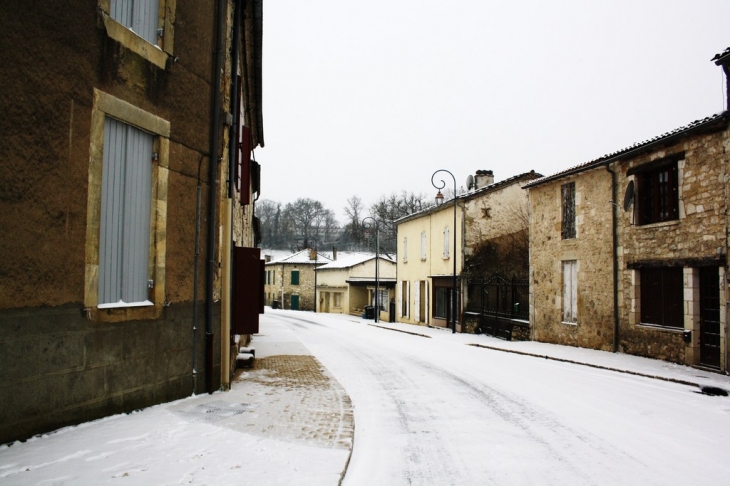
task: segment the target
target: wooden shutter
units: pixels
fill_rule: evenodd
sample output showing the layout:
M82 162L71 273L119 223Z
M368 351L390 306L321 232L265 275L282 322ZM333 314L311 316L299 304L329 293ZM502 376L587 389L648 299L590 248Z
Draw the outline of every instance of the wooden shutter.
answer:
M250 131L249 127L241 126L240 129L239 143L238 166L239 164L238 172L240 176L239 188L241 201L242 206L250 204L251 200L250 156L251 152Z
M144 302L148 300L148 290L151 212L152 163L154 136L116 120L106 117L104 135L99 253L99 304Z
M263 262L260 258L260 248L234 247L234 267L233 300L231 331L234 334L255 334L259 332L259 315L263 309L262 302L263 298L264 270Z
M156 45L158 41L159 0L111 0L110 7L110 16L119 23L132 30L141 37L147 41Z

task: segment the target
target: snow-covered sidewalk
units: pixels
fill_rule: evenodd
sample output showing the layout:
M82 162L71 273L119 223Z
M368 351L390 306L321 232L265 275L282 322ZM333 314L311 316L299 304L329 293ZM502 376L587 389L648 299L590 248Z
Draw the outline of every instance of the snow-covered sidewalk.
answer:
M118 415L72 427L67 427L26 441L0 447L0 484L80 484L87 485L114 484L147 485L178 484L337 485L346 467L352 447L353 425L351 405L344 390L284 325L269 321L262 315L262 334L255 337L256 366L239 374L230 391L196 396L156 406L127 415Z
M624 354L531 341L508 341L485 335L463 334L454 334L448 329L397 323L375 323L371 320L366 322L372 326L420 335L442 340L485 348L485 351L494 350L517 353L545 359L552 359L655 378L700 386L715 386L730 391L730 376L700 369L659 360Z

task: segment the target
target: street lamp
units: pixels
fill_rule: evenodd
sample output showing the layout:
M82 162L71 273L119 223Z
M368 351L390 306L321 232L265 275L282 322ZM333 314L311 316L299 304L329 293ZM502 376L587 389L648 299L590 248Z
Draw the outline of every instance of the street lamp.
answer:
M379 323L379 314L380 310L379 301L379 234L379 222L371 217L367 217L362 220L362 225L365 230L370 230L374 225L376 230L376 243L375 247L376 251L375 270L375 280L376 284L375 297L375 313L374 317L375 323Z
M440 191L446 186L446 182L442 178L438 186L434 179L437 174L441 172L449 174L452 178L454 182L454 190L453 194L454 206L454 220L453 231L454 235L453 256L453 279L452 302L451 308L452 312L452 333L456 333L457 305L458 301L457 286L456 260L457 244L457 231L456 227L457 213L457 203L456 192L457 194L456 180L453 174L449 170L441 169L433 173L431 179L432 184L438 191L435 200L437 205L441 205L444 201L444 196Z

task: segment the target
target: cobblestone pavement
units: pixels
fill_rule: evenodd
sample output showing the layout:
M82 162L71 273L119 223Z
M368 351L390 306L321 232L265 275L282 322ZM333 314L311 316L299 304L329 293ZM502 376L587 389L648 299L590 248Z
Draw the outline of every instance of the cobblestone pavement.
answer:
M311 446L346 449L351 450L353 444L354 420L350 398L342 387L312 355L276 355L256 359L252 368L238 371L231 388L245 401L246 411L228 425L247 433L260 435L270 438L306 443Z

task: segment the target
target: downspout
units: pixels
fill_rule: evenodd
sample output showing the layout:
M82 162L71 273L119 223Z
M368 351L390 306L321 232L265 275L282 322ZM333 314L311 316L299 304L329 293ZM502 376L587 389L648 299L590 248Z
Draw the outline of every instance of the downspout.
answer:
M200 171L202 167L202 155L199 161L196 196L196 214L195 237L194 266L193 272L194 276L193 285L193 334L192 357L193 368L192 372L193 384L193 395L197 393L197 370L198 366L197 359L197 345L198 323L198 296L199 274L200 238L201 218L201 198L202 188Z
M223 48L223 30L226 0L219 0L217 10L218 14L215 27L216 45L212 90L211 122L212 122L209 152L209 198L207 240L206 284L206 338L205 342L206 352L206 389L209 394L214 393L213 384L213 341L214 335L213 328L214 306L215 250L217 208L218 198L217 189L218 167L219 157L218 152L220 124L220 109Z
M231 363L231 326L233 310L232 268L233 264L233 221L235 205L234 201L235 193L235 176L238 135L238 92L238 66L240 23L240 0L235 2L234 9L231 69L230 81L231 85L231 112L233 120L229 127L228 174L227 197L223 202L221 220L224 226L222 244L222 308L221 331L221 389L226 391L230 389Z
M610 168L610 164L606 164L605 168L611 175L611 190L612 198L611 202L612 214L612 249L613 271L613 287L614 321L614 326L613 353L619 352L620 340L618 292L618 275L617 236L617 212L618 206L616 202L616 172Z

